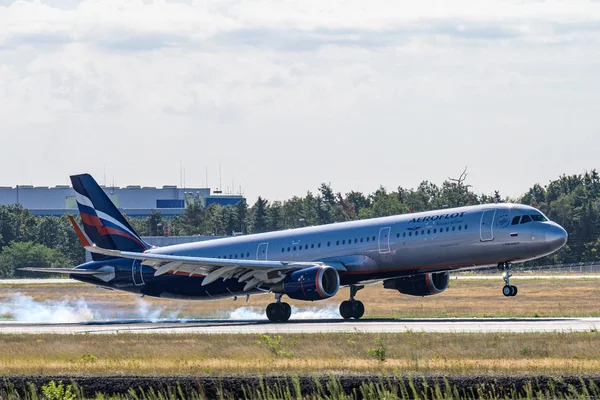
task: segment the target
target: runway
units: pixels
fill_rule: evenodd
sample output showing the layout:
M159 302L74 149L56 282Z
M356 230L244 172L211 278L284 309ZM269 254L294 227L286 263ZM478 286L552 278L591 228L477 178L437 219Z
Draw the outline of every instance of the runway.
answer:
M151 321L143 320L128 320L63 324L38 324L7 322L0 322L0 334L114 334L118 333L207 334L223 333L227 334L290 333L323 333L358 332L385 333L422 332L479 332L483 333L496 332L569 332L600 331L600 318L517 318L513 319L483 318L454 318L448 319L369 319L357 321L331 320L314 320L290 321L286 323L270 323L264 320L190 320L186 321L170 320Z

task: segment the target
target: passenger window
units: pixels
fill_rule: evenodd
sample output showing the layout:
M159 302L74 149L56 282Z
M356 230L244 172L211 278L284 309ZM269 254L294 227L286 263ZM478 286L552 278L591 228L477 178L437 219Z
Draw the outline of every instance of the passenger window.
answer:
M290 252L291 248L289 247L288 246L287 251Z
M421 232L421 235L424 235L425 231L423 229Z
M366 242L369 242L370 238L368 236L366 239Z
M345 240L342 240L342 245L345 245Z
M295 247L294 245L293 250L296 251L296 246Z
M403 237L406 237L406 232L403 232Z
M363 243L363 238L360 238L360 242Z
M314 247L314 244L311 244L311 249L315 248Z
M528 215L523 215L521 219L521 222L519 223L524 224L532 221L531 217Z
M339 246L340 242L338 239L336 242L336 246Z
M465 225L464 228L466 231L468 229L468 225Z
M456 229L456 228L454 225L452 228L452 231L455 231Z
M437 228L434 228L434 232L433 230L434 234L437 233Z
M446 227L446 232L449 232L450 228L448 227Z
M462 226L459 225L458 228L458 230L462 230Z
M286 251L285 250L283 247L281 251L282 253Z
M375 235L374 237L373 235L372 240L375 241L376 239Z
M330 243L332 242L327 242L327 246L330 247Z
M320 248L321 247L321 243L318 243L317 247Z
M512 221L511 225L515 225L519 224L520 216L515 216Z
M247 254L247 257L251 256L250 255L249 251Z
M305 250L309 249L308 248L308 243L305 247Z
M429 235L431 232L428 228L427 234Z
M357 242L358 244L358 240L356 237L354 240L355 245Z
M409 236L412 236L412 232L409 232Z
M419 232L417 231L415 231L415 236L418 236Z

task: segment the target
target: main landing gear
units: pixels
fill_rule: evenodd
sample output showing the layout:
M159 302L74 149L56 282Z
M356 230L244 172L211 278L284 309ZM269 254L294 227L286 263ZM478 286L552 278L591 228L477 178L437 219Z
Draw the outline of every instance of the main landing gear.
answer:
M505 285L502 290L504 296L511 297L516 296L518 292L517 286L510 285L510 278L512 275L510 271L512 265L510 262L498 263L498 270L502 271L503 278L505 282Z
M341 304L339 308L340 315L346 320L351 318L360 319L364 314L365 309L364 304L360 301L353 299L358 291L364 288L364 285L356 286L358 285L350 285L350 300L344 301Z
M291 306L287 303L281 302L281 298L282 294L276 294L275 297L276 303L271 303L267 306L266 311L267 318L272 322L284 322L288 321L291 316L292 311Z

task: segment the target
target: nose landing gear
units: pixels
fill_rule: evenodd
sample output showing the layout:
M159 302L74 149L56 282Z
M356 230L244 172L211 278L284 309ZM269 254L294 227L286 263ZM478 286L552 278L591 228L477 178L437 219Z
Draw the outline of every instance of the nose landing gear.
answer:
M281 301L282 294L276 294L275 297L276 303L271 303L267 306L266 311L267 318L272 322L284 322L288 321L291 316L291 306L287 303Z
M364 314L365 309L364 305L361 301L355 300L355 296L358 291L364 288L364 285L356 286L358 285L350 285L350 299L342 302L339 308L340 315L347 320L352 318L356 319L360 319Z
M498 263L498 270L503 272L502 273L505 284L502 290L503 294L508 297L512 297L517 295L518 291L517 287L510 284L510 278L512 275L510 270L512 265L510 262Z

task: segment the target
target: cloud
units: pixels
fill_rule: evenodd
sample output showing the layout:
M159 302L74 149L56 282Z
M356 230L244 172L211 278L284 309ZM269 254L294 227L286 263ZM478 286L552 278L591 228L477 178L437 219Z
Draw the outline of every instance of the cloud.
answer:
M437 182L447 178L448 170L460 171L468 162L476 189L488 192L521 183L511 194L517 195L533 181L544 182L564 172L554 160L562 156L561 133L570 132L569 154L579 153L571 163L578 173L595 160L592 129L600 123L596 115L600 64L597 48L600 41L600 1L457 0L453 1L315 0L230 0L220 1L64 0L0 1L0 130L5 148L28 149L27 158L15 151L0 157L0 170L11 170L0 184L55 184L81 169L117 175L117 184L159 185L179 181L179 160L187 160L188 172L223 163L249 191L250 198L260 193L270 199L302 194L324 181L331 181L336 190L374 190L379 184L416 186L422 178ZM505 163L506 151L515 140L526 148L543 149L546 155L542 160L533 157ZM64 155L70 144L93 150ZM204 173L191 174L200 186ZM495 153L500 161L489 164Z
M314 50L322 46L352 46L379 47L406 43L408 38L445 36L471 40L505 39L533 40L576 33L598 34L599 3L580 0L566 2L455 1L451 6L435 1L373 1L367 6L361 1L333 1L326 4L313 1L293 1L273 3L269 1L185 2L153 1L84 0L75 7L57 8L57 2L17 1L0 8L0 45L10 48L26 45L84 43L122 51L151 51L161 48L203 48L210 51L211 46L253 46L270 48L277 51Z

